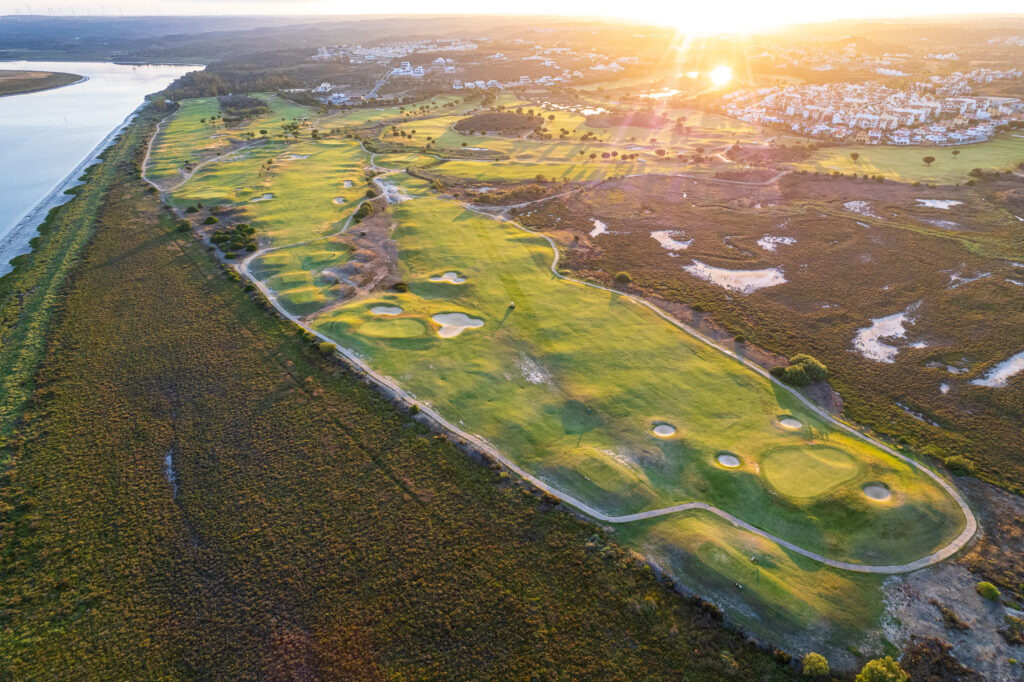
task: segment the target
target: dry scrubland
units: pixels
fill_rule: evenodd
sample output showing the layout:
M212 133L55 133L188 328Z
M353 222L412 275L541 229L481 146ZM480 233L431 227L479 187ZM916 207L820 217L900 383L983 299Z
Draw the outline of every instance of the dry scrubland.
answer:
M561 676L633 679L639 669L653 679L779 679L791 677L789 669L717 625L714 613L672 594L589 525L558 511L428 432L300 339L292 326L269 314L222 273L200 244L179 231L137 177L142 137L154 123L148 116L129 131L68 211L87 210L98 228L81 261L48 303L56 313L29 408L18 416L15 434L4 443L0 544L3 554L0 654L12 678L361 678L430 677L496 679ZM46 250L87 231L53 230L43 241ZM24 282L46 264L39 258L2 282ZM82 196L104 199L80 205Z
M936 458L965 454L985 476L1013 487L1023 487L1021 424L1024 418L1024 387L1018 379L999 389L970 383L1020 350L1024 313L1020 306L1024 270L1012 264L1024 261L1020 242L1024 224L1012 216L1021 214L1022 191L1019 180L987 181L973 188L923 187L790 175L776 187L756 189L678 179L638 178L611 184L525 210L522 221L550 231L565 245L566 264L580 274L608 282L611 272L629 271L638 285L655 296L699 306L724 327L784 356L809 351L831 367L832 383L844 395L847 415L895 439L905 438L911 449ZM733 270L780 267L788 282L743 296L697 278L682 270L694 260ZM853 339L871 320L909 310L906 339L884 341L899 348L891 364L870 359L854 351ZM676 229L676 240L694 240L687 249L668 251L650 233ZM964 203L944 209L921 205L916 199L957 199ZM864 201L871 216L857 213L843 205L853 197ZM772 252L757 243L767 235L795 240L775 244ZM606 223L609 233L590 238L594 217Z

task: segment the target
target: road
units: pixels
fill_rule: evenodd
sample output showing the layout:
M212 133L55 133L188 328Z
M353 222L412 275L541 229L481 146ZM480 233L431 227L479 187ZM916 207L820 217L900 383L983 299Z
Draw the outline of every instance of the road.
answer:
M529 229L506 217L489 213L471 205L449 199L467 210L505 223L546 240L552 249L553 257L550 270L558 278L625 297L651 310L662 319L698 340L734 359L766 378L777 387L790 393L815 414L857 437L869 441L878 448L920 470L930 477L952 497L965 516L965 528L955 539L940 549L914 561L896 565L869 565L836 560L806 549L761 529L710 504L692 501L626 515L610 515L555 487L525 470L483 438L465 431L445 418L430 406L405 391L394 379L378 373L363 360L285 309L278 301L275 293L250 273L249 266L255 258L268 252L294 244L262 249L247 256L237 267L240 275L257 287L281 315L322 341L333 344L342 358L370 381L405 405L416 406L424 417L457 438L464 441L539 489L591 518L607 523L620 524L635 522L688 511L704 511L715 515L736 527L766 539L792 552L836 569L873 574L896 574L914 571L943 561L962 549L974 536L978 529L976 517L954 486L936 473L913 459L864 434L816 406L799 392L771 376L765 369L725 348L684 324L657 306L635 295L567 277L558 272L559 252L556 243L548 236ZM383 190L381 178L400 171L382 169L375 164L376 154L368 152L372 169L382 171L373 182ZM151 138L142 168L145 169L152 143ZM147 178L143 169L142 179L154 187L160 188ZM342 233L349 227L346 220Z

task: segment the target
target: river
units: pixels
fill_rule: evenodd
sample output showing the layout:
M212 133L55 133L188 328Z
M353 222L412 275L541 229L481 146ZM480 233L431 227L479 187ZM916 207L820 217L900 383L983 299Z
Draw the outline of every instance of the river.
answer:
M56 62L0 61L0 69L21 69L66 72L86 76L85 81L48 91L0 97L0 275L10 271L8 260L29 250L28 243L49 209L67 199L63 191L74 184L81 172L143 101L145 95L159 91L182 74L203 67L160 65L121 65L98 62Z

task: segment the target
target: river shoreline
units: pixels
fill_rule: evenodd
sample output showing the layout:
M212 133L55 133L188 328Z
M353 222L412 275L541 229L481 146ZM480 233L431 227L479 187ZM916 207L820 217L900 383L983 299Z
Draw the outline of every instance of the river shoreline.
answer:
M116 139L148 103L144 101L134 110L86 155L72 171L55 185L43 198L40 202L28 210L14 225L8 232L0 236L0 277L9 273L13 268L10 261L18 256L32 253L31 240L38 236L38 228L45 220L50 211L74 199L74 194L66 194L67 190L82 184L82 176L89 167L100 161L99 157Z
M89 76L82 75L78 80L68 83L37 89L16 92L12 93L0 94L0 98L14 97L24 95L46 92L81 84L86 82L89 80ZM69 74L72 75L79 75L77 74Z

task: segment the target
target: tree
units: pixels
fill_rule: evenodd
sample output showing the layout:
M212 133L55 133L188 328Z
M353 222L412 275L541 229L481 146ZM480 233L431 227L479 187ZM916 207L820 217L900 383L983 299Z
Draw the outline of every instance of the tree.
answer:
M960 150L952 150L951 154L955 157L959 155L960 154Z
M804 658L802 664L802 670L804 675L818 677L827 676L830 672L830 667L825 657L815 652L810 652Z
M590 159L594 159L598 156L597 155L596 153L592 153L588 155Z
M850 158L856 163L859 158L859 153L855 152L854 152L850 154Z
M855 677L855 682L906 682L910 679L908 674L900 667L898 663L889 656L887 656L883 659L875 659L866 663L859 674Z
M976 584L976 590L980 595L986 599L994 601L1000 597L1000 592L998 588L990 582L982 581Z
M925 164L929 166L936 160L935 157L931 156L926 156L922 159Z
M632 282L631 276L628 272L622 271L614 275L614 279L617 283L626 284Z
M655 151L656 155L660 157L664 157L666 153L666 150L660 148Z

